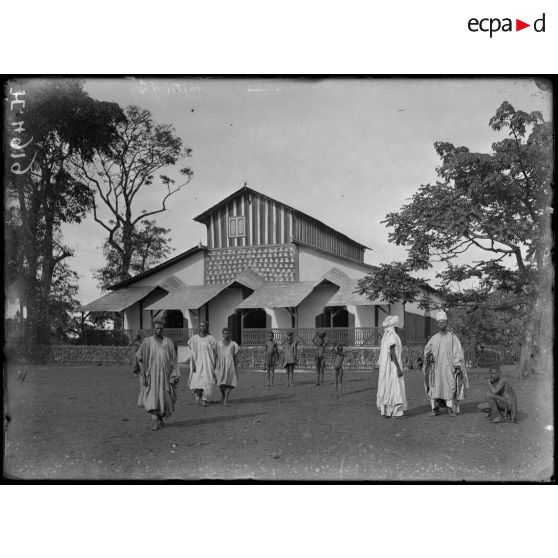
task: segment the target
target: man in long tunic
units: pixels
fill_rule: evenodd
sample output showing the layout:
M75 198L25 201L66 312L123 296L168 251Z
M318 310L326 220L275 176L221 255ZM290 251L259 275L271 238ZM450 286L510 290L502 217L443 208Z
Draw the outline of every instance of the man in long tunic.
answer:
M207 333L209 328L207 321L200 322L199 334L192 337L188 343L192 353L191 368L189 387L194 393L195 399L205 407L216 383L215 373L216 361L216 348L217 344L215 338Z
M459 403L466 397L466 391L469 387L468 379L465 366L464 355L461 344L457 336L448 330L448 323L447 314L443 311L438 311L436 318L439 331L429 340L424 350L423 370L425 374L425 391L431 402L431 416L438 416L440 407L444 403L448 410L448 416L453 417L460 413Z
M402 367L402 346L401 341L396 332L396 328L399 324L399 320L398 316L387 316L382 325L385 328L381 343L379 362L379 372L376 404L384 418L400 418L404 416L404 412L407 408L407 404L405 390Z
M164 424L162 419L172 415L176 398L176 386L180 377L176 349L172 340L163 335L164 322L158 320L154 322L155 330L154 335L143 340L136 353L136 360L140 370L140 391L137 405L144 408L152 417L154 421L153 430L159 430Z

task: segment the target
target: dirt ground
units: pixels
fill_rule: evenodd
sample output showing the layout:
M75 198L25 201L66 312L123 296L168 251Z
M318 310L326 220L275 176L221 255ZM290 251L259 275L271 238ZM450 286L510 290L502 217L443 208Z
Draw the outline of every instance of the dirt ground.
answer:
M375 407L377 372L346 372L343 398L335 399L332 372L327 370L325 386L315 387L313 372L297 372L294 387L285 386L285 373L276 373L276 386L267 389L265 372L242 370L228 409L216 403L204 408L195 404L184 377L179 387L176 411L163 430L151 433L148 413L136 407L138 380L128 367L78 367L36 366L25 369L15 368L7 371L9 423L5 431L4 475L22 479L187 479L328 480L429 481L433 480L510 481L548 481L553 474L553 439L552 383L548 375L515 382L520 408L519 424L491 424L477 407L486 391L487 370L470 371L471 390L459 417L451 418L442 409L440 417L430 417L419 371L405 373L409 408L406 420L383 419Z

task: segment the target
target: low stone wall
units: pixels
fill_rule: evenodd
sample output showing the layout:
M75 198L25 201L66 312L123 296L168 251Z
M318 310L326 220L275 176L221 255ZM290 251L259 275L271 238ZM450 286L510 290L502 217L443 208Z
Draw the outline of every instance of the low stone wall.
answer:
M51 347L51 355L49 361L54 363L67 364L110 365L129 365L132 363L133 347L107 346L93 346L81 345L79 346L67 346Z
M133 347L107 346L69 345L67 346L52 346L45 355L44 362L72 365L100 365L108 366L131 365L134 351ZM361 370L376 368L379 355L379 347L345 347L344 368L348 370ZM241 346L237 359L239 368L258 369L264 368L264 354L263 347ZM316 348L303 346L298 348L298 360L297 369L314 369ZM403 365L405 369L415 369L419 367L419 359L422 355L422 347L403 347ZM332 368L335 356L329 349L326 353L326 368ZM13 362L20 362L15 353L13 358L7 358Z
M377 367L380 347L345 347L344 350L346 354L343 365L344 369L351 370L369 369ZM263 369L265 360L263 347L256 347L242 346L236 360L240 368L248 368ZM316 349L313 347L299 347L298 352L298 360L297 369L315 369L315 359ZM402 356L403 360L403 365L405 369L414 369L419 368L419 359L422 355L422 348L418 347L404 347ZM332 368L335 356L333 352L328 350L326 353L326 368Z

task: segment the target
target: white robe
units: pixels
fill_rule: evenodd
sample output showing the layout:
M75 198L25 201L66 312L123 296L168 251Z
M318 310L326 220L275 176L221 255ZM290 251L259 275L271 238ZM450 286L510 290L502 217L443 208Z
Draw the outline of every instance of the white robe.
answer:
M189 340L188 345L192 351L191 366L191 371L189 381L189 386L191 390L195 390L200 389L204 390L204 399L208 399L215 385L216 346L216 339L210 335L203 337L196 335Z
M455 334L449 331L444 335L437 333L428 341L424 351L425 388L427 395L431 400L442 399L451 402L457 403L466 397L466 391L469 386L461 343ZM434 366L428 366L427 361L430 354L434 357ZM458 379L454 371L458 366L462 372L462 377Z
M402 370L402 346L400 338L395 332L394 327L387 327L382 338L379 359L379 373L377 393L377 406L380 411L382 416L402 416L407 407L404 378L397 375L397 368L395 364L391 359L391 353L390 348L394 345L396 357Z
M180 379L180 373L177 361L177 354L172 340L166 337L159 340L154 337L149 337L143 340L136 353L136 357L141 364L143 371L143 375L147 380L148 385L144 386L140 380L140 391L138 399L138 406L144 407L146 411L168 418L173 413L176 400L176 391L171 382Z

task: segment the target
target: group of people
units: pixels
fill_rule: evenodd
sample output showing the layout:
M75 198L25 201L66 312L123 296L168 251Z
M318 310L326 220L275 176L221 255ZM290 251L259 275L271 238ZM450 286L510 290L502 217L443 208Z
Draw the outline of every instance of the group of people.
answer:
M457 336L448 329L448 320L445 311L439 311L436 317L439 332L432 336L424 348L423 368L425 393L431 404L431 416L439 416L441 408L446 408L449 417L456 417L460 412L460 403L466 396L469 385L462 346ZM138 402L153 418L153 429L157 430L164 425L163 419L173 414L176 398L176 388L180 378L177 351L173 341L163 335L164 321L154 320L155 335L141 341L135 355L135 371L140 376L140 391ZM228 328L222 329L222 339L218 342L209 334L207 322L201 322L198 334L193 336L187 344L191 352L190 361L189 387L198 403L205 406L212 400L218 386L220 393L220 402L227 407L231 392L238 382L236 358L240 347L231 337ZM382 325L384 329L379 356L379 372L376 404L381 415L386 418L403 418L407 409L401 340L397 332L399 321L398 316L387 316ZM293 332L289 332L280 349L272 331L263 347L269 387L273 386L275 369L278 364L286 369L286 386L294 386L294 372L298 359L299 340L295 340ZM512 385L501 377L499 369L491 369L487 396L487 411L492 422L517 421L517 401ZM341 398L343 381L344 346L340 343L328 343L325 332L314 336L317 387L323 385L328 344L334 351L335 395Z
M159 430L164 424L163 419L172 415L176 401L176 387L180 378L180 372L176 347L172 341L163 335L164 324L163 320L154 320L155 335L143 340L135 355L135 369L140 377L140 392L137 405L144 408L153 418L153 430ZM237 385L236 355L239 349L238 344L230 338L230 331L226 328L222 330L223 339L218 342L208 332L208 322L201 322L198 334L193 336L188 343L191 352L190 365L189 386L199 404L206 406L218 386L221 396L221 403L228 407L231 390Z
M457 336L449 330L447 314L443 311L438 311L436 318L439 332L430 338L425 347L423 357L423 368L425 393L431 404L431 417L439 416L441 408L447 408L447 414L451 417L456 417L460 412L460 403L466 396L469 385L462 346ZM407 407L402 359L402 344L397 332L399 321L398 316L387 316L383 323L384 331L380 349L378 386L376 403L381 415L387 418L402 418ZM489 420L494 423L508 421L517 422L517 400L514 389L508 380L502 377L499 367L489 369L488 390L486 394L486 404L481 409L489 413Z
M298 346L301 340L294 340L294 336L292 331L288 332L280 353L278 344L274 339L274 334L271 330L268 334L268 338L263 347L265 356L264 369L267 371L268 379L267 387L271 387L274 383L274 375L276 366L284 367L286 371L287 381L287 386L294 386L294 370L297 363L298 365ZM316 333L313 339L313 343L315 347L315 363L317 375L317 381L316 386L323 386L326 364L327 334L325 333ZM343 343L331 343L335 353L335 358L333 363L333 367L335 372L335 391L337 397L341 397L342 392L343 372L343 363L345 356Z

